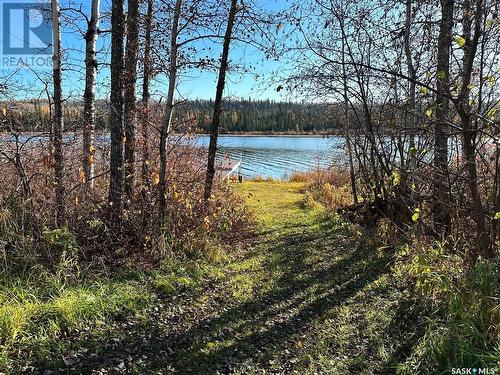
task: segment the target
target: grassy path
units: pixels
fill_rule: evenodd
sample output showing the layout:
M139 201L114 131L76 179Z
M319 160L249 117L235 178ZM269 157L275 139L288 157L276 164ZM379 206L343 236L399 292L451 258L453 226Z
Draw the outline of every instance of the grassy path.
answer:
M249 250L228 262L219 278L196 290L188 290L160 300L146 315L117 322L112 326L79 334L63 349L64 361L56 364L55 357L46 361L56 371L60 366L77 372L114 373L243 374L354 374L395 373L391 367L408 349L411 336L407 334L404 322L411 323L411 317L400 318L409 309L404 304L404 295L391 285L388 272L389 253L370 247L362 237L345 224L327 219L321 207L308 208L303 205L302 185L291 183L244 183L242 189L259 224L257 238Z

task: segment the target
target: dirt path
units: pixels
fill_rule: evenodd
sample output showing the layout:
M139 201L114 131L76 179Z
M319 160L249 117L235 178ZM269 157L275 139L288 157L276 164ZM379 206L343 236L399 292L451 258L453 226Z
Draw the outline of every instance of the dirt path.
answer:
M199 291L180 294L164 299L144 316L117 322L113 327L80 335L71 345L75 350L65 352L65 371L91 373L253 374L352 374L394 373L390 367L405 353L412 338L403 322L411 322L411 317L401 318L408 310L401 291L392 286L387 270L390 257L387 251L374 249L344 223L327 219L322 208L304 208L300 184L247 183L242 187L259 223L259 240L248 252L227 264L224 277Z

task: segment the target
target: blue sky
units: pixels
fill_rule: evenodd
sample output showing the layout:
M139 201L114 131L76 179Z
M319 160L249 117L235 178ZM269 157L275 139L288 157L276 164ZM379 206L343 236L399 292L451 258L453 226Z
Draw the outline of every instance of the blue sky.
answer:
M230 58L234 63L243 63L252 68L250 73L244 74L234 71L228 74L225 95L233 97L250 97L254 99L264 99L287 100L281 93L277 93L275 84L270 82L267 78L275 76L275 72L282 69L282 62L264 60L261 52L255 48L241 43L233 43L231 47ZM63 24L62 43L65 59L63 75L64 96L71 99L80 99L83 94L84 80L83 59L84 41L81 34L76 29L85 27L81 15L67 10L63 12L67 21ZM10 81L16 89L10 93L12 99L30 98L37 97L46 98L45 83L50 80L51 71L50 66L44 68L36 67L17 70L12 67L6 67L2 65L2 76L10 76ZM208 99L214 97L217 75L214 71L206 71L193 70L183 71L179 79L178 96L191 99L198 98ZM106 63L109 59L109 47L110 41L109 36L101 36L98 40L99 59L101 63L98 74L97 97L106 98L109 94L109 68ZM12 41L13 35L23 35L23 21L22 16L9 13L10 26L4 26L1 31L3 40L10 37ZM286 8L289 2L285 0L256 0L257 4L263 8L275 11ZM159 75L152 85L152 93L157 98L161 98L166 92L166 77ZM109 0L102 0L101 7L101 12L109 10ZM62 0L61 5L63 9L76 4L66 0ZM221 47L219 43L209 42L215 51L219 52ZM5 42L1 49L2 58L11 57L5 50ZM0 0L4 12L6 4L13 3L12 0ZM36 11L29 22L38 25ZM88 14L86 7L90 0L82 6L82 11ZM23 0L21 2L40 2L43 0ZM108 28L107 23L101 23L101 28ZM43 53L36 57L41 59Z

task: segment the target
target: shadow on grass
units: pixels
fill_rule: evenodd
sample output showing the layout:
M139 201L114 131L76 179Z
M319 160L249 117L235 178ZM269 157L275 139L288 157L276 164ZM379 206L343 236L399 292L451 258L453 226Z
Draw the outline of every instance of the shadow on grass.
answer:
M81 372L87 373L100 368L121 369L122 353L129 353L130 372L145 373L149 371L161 371L185 374L219 374L230 373L238 366L247 366L266 370L274 358L281 356L280 370L285 373L294 365L286 360L286 353L300 336L307 333L311 326L327 312L347 302L350 298L385 272L390 253L381 254L366 246L348 242L346 230L333 225L326 219L319 223L315 223L308 226L288 226L282 235L269 239L262 245L268 256L264 266L271 276L277 274L270 289L254 289L251 300L239 302L232 299L230 293L218 295L216 291L207 291L212 310L207 314L181 314L162 322L161 314L136 323L110 345L109 337L96 336L74 342L74 348L81 346L99 348L100 352L92 357L85 357L80 360ZM183 302L169 301L174 304Z
M426 321L421 317L424 314L421 307L414 300L406 299L400 302L396 311L390 323L385 330L384 335L388 337L396 337L400 339L395 342L394 349L391 356L387 360L383 366L382 374L387 375L396 373L398 365L405 362L418 344L420 339L424 336L427 330L426 323L417 323Z

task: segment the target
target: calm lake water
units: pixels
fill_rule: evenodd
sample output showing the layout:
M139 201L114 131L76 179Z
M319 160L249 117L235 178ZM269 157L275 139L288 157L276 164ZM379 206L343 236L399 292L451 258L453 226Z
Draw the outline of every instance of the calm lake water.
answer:
M339 137L328 137L328 138L305 136L242 136L220 135L218 139L219 149L219 157L226 156L232 159L241 161L240 173L246 177L253 177L257 176L270 177L277 179L287 179L293 172L313 170L318 167L326 167L339 162L343 159L344 152L342 148L344 141ZM209 136L197 136L197 142L199 146L207 147L209 142Z

